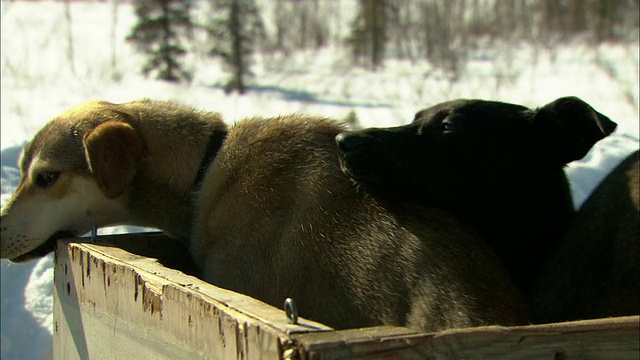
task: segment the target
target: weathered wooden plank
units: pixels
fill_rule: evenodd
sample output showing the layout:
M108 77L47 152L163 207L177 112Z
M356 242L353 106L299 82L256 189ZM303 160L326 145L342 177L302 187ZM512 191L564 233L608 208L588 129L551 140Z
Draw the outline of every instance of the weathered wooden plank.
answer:
M488 359L492 358L561 360L568 359L625 359L636 360L640 358L640 316L625 317L553 324L512 327L501 327L495 326L443 331L435 334L420 334L401 331L397 328L376 328L293 335L302 359L414 359Z
M194 277L160 265L155 259L139 256L109 245L120 242L138 241L145 236L139 234L134 237L126 236L100 237L101 244L59 243L56 253L54 304L55 331L54 336L54 359L121 359L146 357L154 359L269 359L280 358L290 345L287 335L300 332L331 330L324 325L301 319L300 325L289 325L283 311L246 296L212 286Z
M420 333L401 327L377 327L335 331L321 324L300 318L300 325L289 325L283 311L246 296L213 286L180 271L162 266L157 259L165 265L195 272L187 251L160 234L137 234L100 237L97 244L59 242L56 254L54 305L54 358L61 359L197 359L352 359L474 359L497 358L522 359L640 359L640 316L518 327L486 327L445 331L434 334Z

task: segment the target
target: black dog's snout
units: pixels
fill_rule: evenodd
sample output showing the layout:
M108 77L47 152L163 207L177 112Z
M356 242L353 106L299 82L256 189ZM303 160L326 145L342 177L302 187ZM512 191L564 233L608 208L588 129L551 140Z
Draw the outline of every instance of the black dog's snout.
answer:
M349 153L354 152L361 148L364 143L364 138L356 134L346 133L341 133L336 136L336 142L340 151L344 153Z

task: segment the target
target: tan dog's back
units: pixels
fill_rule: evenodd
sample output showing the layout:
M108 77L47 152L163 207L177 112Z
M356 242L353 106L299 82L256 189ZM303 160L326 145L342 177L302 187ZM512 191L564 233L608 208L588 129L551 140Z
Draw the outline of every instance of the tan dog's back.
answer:
M302 316L339 328L358 327L383 324L404 325L429 330L497 323L512 324L525 322L526 310L491 251L470 232L446 214L434 210L419 208L393 208L358 190L340 171L334 138L343 128L335 122L320 118L295 115L272 119L251 119L239 122L230 130L225 143L205 178L198 199L192 243L193 255L202 267L204 279L214 284L250 295L280 308L287 296L296 300Z

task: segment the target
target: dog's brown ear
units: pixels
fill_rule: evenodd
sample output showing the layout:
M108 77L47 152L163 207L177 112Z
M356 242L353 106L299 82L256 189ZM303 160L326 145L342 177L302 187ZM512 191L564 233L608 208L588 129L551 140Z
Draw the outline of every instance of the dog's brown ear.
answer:
M562 97L536 110L534 121L539 127L544 138L540 140L545 142L552 156L564 164L583 158L596 142L609 135L616 129L617 124L604 115L596 111L587 103L576 97Z
M108 121L101 124L83 137L86 158L90 169L94 175L98 184L107 197L114 198L122 194L135 175L138 161L142 156L144 151L144 142L136 130L127 123L116 121Z

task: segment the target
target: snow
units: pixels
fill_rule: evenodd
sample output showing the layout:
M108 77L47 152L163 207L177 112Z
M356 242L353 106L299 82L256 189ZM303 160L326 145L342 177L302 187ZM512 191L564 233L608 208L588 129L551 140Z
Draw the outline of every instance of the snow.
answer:
M206 42L201 40L195 54L186 59L187 66L195 72L191 84L171 84L145 78L138 74L142 59L124 39L135 20L130 4L119 4L116 29L112 28L111 4L99 2L73 2L71 6L71 28L66 21L63 2L2 2L1 61L1 200L3 205L17 185L19 174L16 165L20 150L42 125L67 108L91 99L122 102L144 97L176 101L206 110L219 111L230 123L245 116L258 115L269 116L295 112L314 113L341 119L354 109L362 126L392 126L409 122L417 110L442 101L463 97L505 101L536 107L568 95L578 96L619 124L617 132L597 144L585 158L569 165L566 170L571 182L576 206L580 206L599 181L629 153L639 148L638 78L639 44L605 44L595 47L577 41L556 48L538 49L526 44L489 44L471 58L464 73L455 81L426 62L389 59L382 70L375 72L353 67L345 49L331 47L317 51L300 51L285 55L264 55L256 58L251 90L244 96L224 94L223 85L226 78L219 63L202 55ZM52 256L24 264L15 264L4 260L0 261L1 289L0 358L5 359L45 359L51 357L52 327ZM115 69L112 63L111 31L116 34L115 49ZM133 228L113 228L100 230L104 233L137 230ZM73 41L73 48L68 43L69 28Z

